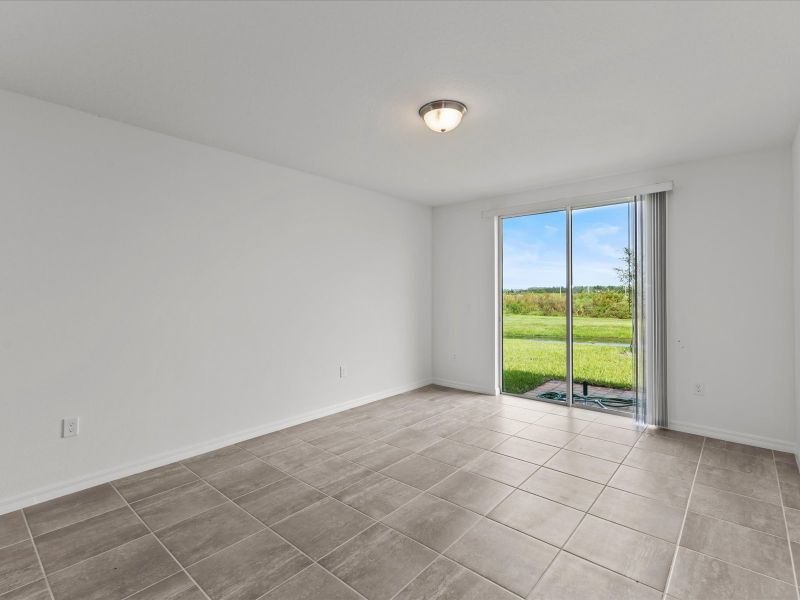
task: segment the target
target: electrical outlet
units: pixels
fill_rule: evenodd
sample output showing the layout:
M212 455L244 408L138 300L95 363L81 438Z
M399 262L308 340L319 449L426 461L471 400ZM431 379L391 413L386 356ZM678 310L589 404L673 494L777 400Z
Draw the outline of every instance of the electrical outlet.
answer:
M705 384L703 383L695 383L693 387L693 394L697 396L704 396L705 394Z
M77 436L79 432L79 417L71 417L69 418L64 418L62 421L62 438L65 438Z
M339 375L342 379L347 377L347 369L344 365L340 365L339 370Z

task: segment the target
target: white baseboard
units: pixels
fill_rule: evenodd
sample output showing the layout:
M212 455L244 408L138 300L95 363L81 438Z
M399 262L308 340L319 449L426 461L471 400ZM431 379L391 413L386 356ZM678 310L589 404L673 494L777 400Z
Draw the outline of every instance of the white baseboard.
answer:
M711 437L723 440L756 446L776 450L795 453L797 448L795 442L760 436L710 427L684 422L670 420L668 427L677 431Z
M496 390L472 384L437 378L432 379L433 384L460 390L478 393L492 396L496 395Z
M384 390L323 408L311 411L217 438L127 463L80 477L46 486L16 495L0 499L0 515L16 510L138 473L162 466L265 434L353 408L428 385L434 382L431 378Z

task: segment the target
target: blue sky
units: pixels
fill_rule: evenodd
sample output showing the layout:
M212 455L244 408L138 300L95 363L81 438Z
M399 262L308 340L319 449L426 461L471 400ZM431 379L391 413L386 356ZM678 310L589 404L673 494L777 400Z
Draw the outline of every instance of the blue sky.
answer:
M566 286L565 248L566 244L566 219L563 211L503 219L503 288L508 289L535 287ZM622 266L623 249L628 245L628 204L618 204L573 211L573 281L575 286L594 285L620 285L614 268Z

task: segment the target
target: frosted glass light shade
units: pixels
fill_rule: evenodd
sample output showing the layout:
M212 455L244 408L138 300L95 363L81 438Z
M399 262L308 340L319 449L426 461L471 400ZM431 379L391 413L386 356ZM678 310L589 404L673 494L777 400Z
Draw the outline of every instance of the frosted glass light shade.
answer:
M428 127L433 131L439 133L443 133L454 130L461 123L463 116L466 111L466 106L461 102L450 100L439 100L428 103L419 109L419 113Z

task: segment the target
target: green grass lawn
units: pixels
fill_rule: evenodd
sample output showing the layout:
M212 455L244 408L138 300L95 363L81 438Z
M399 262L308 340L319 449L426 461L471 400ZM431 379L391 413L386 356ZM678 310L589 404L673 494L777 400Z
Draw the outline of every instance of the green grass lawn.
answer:
M566 316L545 316L508 314L503 316L504 332L504 339L557 339L564 340L566 335ZM627 343L631 343L632 327L630 319L576 317L573 321L574 341L589 341Z
M503 382L503 390L510 393L525 393L551 379L566 380L566 344L551 343L526 339L517 339L506 337L503 342L503 359L504 363ZM573 348L574 368L574 378L576 382L585 380L592 384L623 389L630 389L632 385L632 355L629 349L624 347L583 345L575 344ZM613 319L597 319L601 321L616 321Z

